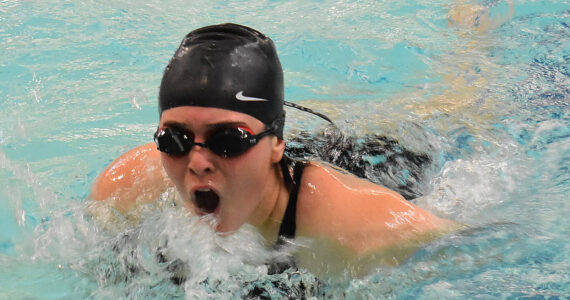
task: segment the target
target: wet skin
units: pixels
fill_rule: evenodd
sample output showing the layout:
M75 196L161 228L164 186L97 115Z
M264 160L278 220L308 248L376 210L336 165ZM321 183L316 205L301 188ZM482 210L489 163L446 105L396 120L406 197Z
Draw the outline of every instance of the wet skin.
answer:
M268 136L261 139L258 144L237 157L224 158L207 149L197 146L193 147L189 153L180 157L170 156L161 152L161 160L167 174L182 197L186 208L192 213L200 215L207 214L196 203L196 191L209 190L214 191L219 197L219 203L213 212L218 222L217 231L225 233L235 231L245 222L264 229L273 218L279 218L282 213L277 211L275 207L279 203L287 201L288 194L280 178L278 163L282 157L285 143L274 136ZM266 126L258 120L248 115L232 111L214 108L192 107L178 107L162 112L159 128L174 126L185 129L193 135L195 142L204 142L213 131L228 127L244 127L256 134L264 130Z
M154 197L169 185L175 186L182 199L184 207L193 215L212 214L217 222L215 229L220 233L229 234L247 223L255 226L270 244L274 242L290 196L284 184L279 164L284 150L284 141L272 136L266 136L256 145L239 156L224 158L200 146L194 146L189 153L181 156L171 156L159 152L153 144L147 144L130 151L110 165L95 183L91 195L96 200L116 199L112 203L122 211L129 210L138 203L152 201L140 195L140 182L159 182L150 186L157 189L148 194ZM405 200L402 196L393 191L356 177L332 166L317 162L310 162L305 169L299 188L296 220L298 241L312 241L299 248L297 253L300 263L318 274L325 275L348 268L359 274L374 262L386 263L400 261L419 245L457 227L454 222L439 218ZM256 134L264 130L265 126L257 119L241 113L215 108L191 107L177 107L163 112L158 128L173 126L184 129L193 135L195 142L204 142L212 132L225 127L238 127L247 128ZM196 191L214 191L219 200L212 211L202 209L196 202ZM163 167L164 172L156 171ZM132 170L148 170L138 172Z
M352 275L361 275L380 264L391 264L401 262L420 245L446 233L464 227L456 222L440 218L406 201L399 194L322 163L311 161L305 169L299 188L297 212L297 235L295 241L301 244L296 253L297 262L319 276L347 272ZM186 209L192 214L200 215L210 211L201 210L195 200L197 190L213 190L220 199L212 213L218 221L216 231L223 233L230 233L246 223L253 224L270 243L274 242L289 198L278 163L283 155L284 142L274 137L265 137L255 146L242 155L232 158L223 158L199 146L194 147L188 154L181 157L173 157L158 152L152 143L140 146L126 153L112 163L94 183L90 198L108 203L125 214L141 203L151 202L170 185L174 185L180 194ZM193 133L196 142L203 142L213 130L222 126L236 126L247 127L255 134L265 129L261 122L247 115L215 108L177 107L163 112L159 127L176 125ZM509 3L509 14L499 20L493 20L483 7L455 3L448 16L451 26L470 28L481 34L512 17L513 5ZM452 113L477 99L475 90L461 78L449 84L455 88L448 94L436 97L417 107L407 107L421 114L430 114L434 107ZM479 46L477 41L467 43L466 50Z

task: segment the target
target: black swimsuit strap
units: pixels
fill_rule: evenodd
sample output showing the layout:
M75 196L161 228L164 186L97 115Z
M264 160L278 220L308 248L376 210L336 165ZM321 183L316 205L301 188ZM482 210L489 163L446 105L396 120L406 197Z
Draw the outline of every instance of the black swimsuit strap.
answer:
M282 164L284 180L289 187L290 194L289 199L285 213L280 227L278 236L279 240L278 243L280 243L282 238L288 238L290 239L295 237L296 229L296 221L297 199L298 192L303 170L306 164L305 162L295 162L293 170L293 179L289 174L289 170L286 162Z

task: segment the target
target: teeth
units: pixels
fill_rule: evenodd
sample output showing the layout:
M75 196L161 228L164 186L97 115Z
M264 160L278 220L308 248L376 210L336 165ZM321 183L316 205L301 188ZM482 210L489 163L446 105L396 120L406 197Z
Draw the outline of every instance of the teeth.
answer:
M203 188L201 189L197 189L197 191L202 192L208 192L212 190L209 188Z

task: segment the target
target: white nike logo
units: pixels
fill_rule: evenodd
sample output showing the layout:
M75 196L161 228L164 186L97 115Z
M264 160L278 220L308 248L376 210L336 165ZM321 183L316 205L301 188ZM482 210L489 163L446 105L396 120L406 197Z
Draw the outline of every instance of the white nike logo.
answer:
M268 101L267 99L252 97L245 96L243 95L243 91L239 91L235 96L237 100L242 101Z

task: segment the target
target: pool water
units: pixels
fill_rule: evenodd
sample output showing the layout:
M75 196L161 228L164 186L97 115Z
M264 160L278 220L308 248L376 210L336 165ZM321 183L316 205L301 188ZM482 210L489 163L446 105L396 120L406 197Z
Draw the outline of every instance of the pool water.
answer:
M570 188L570 79L570 3L563 1L491 1L469 2L480 13L470 21L454 21L450 16L465 6L449 1L204 1L190 4L184 1L12 1L0 1L0 242L0 299L124 299L284 297L367 299L569 299L570 295L570 205L568 199ZM269 276L264 262L285 254L265 251L256 232L247 226L230 238L215 237L208 226L169 205L172 194L164 194L156 205L143 212L140 225L108 231L89 217L85 199L96 176L116 157L133 147L150 141L158 119L156 101L162 71L184 35L196 27L223 22L247 24L271 36L277 46L285 74L287 100L327 113L347 134L358 137L376 133L397 140L401 146L432 158L419 187L422 196L411 201L443 217L468 224L471 228L429 243L397 266L380 266L364 277L318 278L303 268ZM319 132L324 123L306 114L289 110L285 134L292 138L301 131ZM406 180L406 170L392 175L391 180ZM369 171L370 180L383 182L383 175ZM182 284L176 284L178 274L187 278Z

